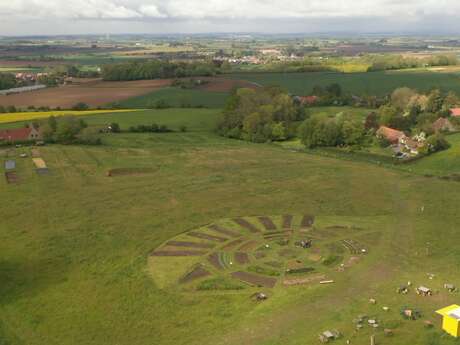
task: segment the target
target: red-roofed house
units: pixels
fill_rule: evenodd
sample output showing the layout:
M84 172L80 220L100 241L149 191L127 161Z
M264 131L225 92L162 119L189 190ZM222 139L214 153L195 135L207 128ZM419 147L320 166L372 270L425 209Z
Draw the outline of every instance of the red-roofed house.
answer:
M400 140L406 136L404 132L384 126L381 126L376 133L378 137L382 137L389 141L392 144L398 144Z
M460 108L454 108L450 109L450 112L453 117L460 117Z
M15 142L27 141L40 140L41 136L40 131L33 127L28 128L10 129L0 130L0 141Z
M433 130L436 132L453 132L456 130L454 125L446 118L441 117L433 123Z
M316 104L320 97L312 95L314 96L302 96L298 97L299 100L302 105L311 105Z

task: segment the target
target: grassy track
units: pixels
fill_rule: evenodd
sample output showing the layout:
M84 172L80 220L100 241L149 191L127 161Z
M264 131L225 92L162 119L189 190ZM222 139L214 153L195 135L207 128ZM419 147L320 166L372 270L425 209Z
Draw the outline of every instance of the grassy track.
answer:
M238 79L246 80L263 85L281 85L293 93L298 95L309 94L315 85L320 85L325 86L334 83L339 83L345 91L358 94L377 95L382 96L392 92L396 88L404 86L410 87L422 91L427 91L433 88L439 88L447 91L452 90L456 92L460 92L460 76L456 73L442 73L423 71L394 71L392 72L354 73L331 73L327 72L309 73L258 73L236 74L230 75L227 77Z
M210 132L216 112L212 110L171 110L98 115L87 117L88 122L98 125L115 119L122 125L155 122L172 125L190 120L191 132L163 134L108 134L103 137L104 145L95 147L50 145L39 149L51 172L49 176L37 176L30 158L20 159L19 154L28 148L13 149L21 184L9 185L0 178L0 193L3 201L0 216L0 344L23 345L94 345L98 344L161 345L279 345L316 344L318 333L327 329L339 329L346 335L338 344L350 338L353 344L368 345L371 328L356 333L352 320L361 314L377 317L381 326L377 332L378 343L384 345L442 345L457 344L439 331L439 320L433 311L450 303L458 303L458 294L446 294L441 285L449 281L459 286L458 263L460 259L458 223L458 183L433 179L363 163L292 152L272 145L254 144L220 138ZM248 215L306 214L326 216L329 224L335 224L339 216L360 220L382 235L363 239L372 243L370 252L359 265L334 275L336 283L328 286L313 285L288 288L277 286L264 303L254 303L247 292L218 294L208 291L183 294L171 289L161 290L149 276L147 260L151 251L172 237L216 220ZM395 288L408 280L441 291L431 298L423 298L412 293L406 296L395 294ZM424 329L422 321L402 321L398 311L403 305L415 306L423 312L423 319L432 320L436 326L431 330ZM106 170L114 168L152 168L152 174L106 178ZM395 328L395 336L389 339L383 336L383 327ZM433 280L427 280L427 272L437 274ZM377 305L369 305L369 298L377 298ZM390 306L390 312L383 312L382 306Z

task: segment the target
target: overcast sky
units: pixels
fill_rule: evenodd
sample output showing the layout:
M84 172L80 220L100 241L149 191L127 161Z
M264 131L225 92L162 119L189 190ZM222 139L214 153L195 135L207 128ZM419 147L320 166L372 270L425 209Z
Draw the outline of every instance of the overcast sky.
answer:
M0 35L66 34L111 33L187 33L210 32L266 32L270 33L353 32L368 33L372 32L407 33L460 33L460 21L454 17L460 10L460 0L0 0Z

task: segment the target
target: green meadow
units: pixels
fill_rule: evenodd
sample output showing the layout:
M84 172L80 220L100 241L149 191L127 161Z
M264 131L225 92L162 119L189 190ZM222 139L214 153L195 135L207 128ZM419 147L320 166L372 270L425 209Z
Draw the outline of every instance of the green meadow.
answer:
M390 93L395 89L404 86L416 89L420 91L428 91L434 88L439 88L443 90L452 90L460 93L460 75L457 73L442 73L419 70L411 71L403 71L351 73L317 72L313 73L245 73L228 75L232 78L246 80L263 85L280 85L288 90L292 93L299 95L309 94L315 85L325 86L335 83L340 84L345 92L355 93L362 95L374 95L383 96Z
M344 336L335 343L367 345L373 333L379 344L404 345L409 344L432 345L459 344L440 331L440 319L433 311L453 303L459 303L459 293L447 293L442 286L447 282L460 286L458 267L460 257L457 207L460 184L358 161L340 159L291 150L271 144L254 144L222 138L212 132L219 112L212 109L168 109L139 112L88 116L84 119L92 126L118 122L122 128L155 122L176 129L185 123L189 131L159 134L143 133L104 134L101 146L50 145L38 148L50 171L49 175L37 175L30 157L30 147L0 149L1 160L15 159L19 184L7 184L3 177L0 181L0 194L3 198L0 227L0 344L37 344L215 345L294 345L319 343L318 334L329 329L338 329ZM341 272L336 265L327 268L328 276L335 282L326 286L316 283L288 287L279 283L272 289L247 286L241 290L202 290L166 288L151 273L150 254L167 241L210 223L242 216L265 215L275 217L283 214L314 215L318 217L314 236L339 256L344 255L328 236L327 226L354 224L366 230L358 239L368 247L367 255L359 255L359 262ZM441 170L447 160L456 158L457 146L415 163ZM435 296L419 297L411 290L408 295L397 295L396 288L408 281L433 288ZM357 332L352 320L362 313L377 319L381 327L375 330L368 326ZM416 321L403 320L399 311L405 306L421 310L422 318ZM121 168L148 171L142 174L107 177L107 171ZM257 303L250 295L263 290L269 297L267 301ZM348 227L338 227L339 236L355 238ZM384 337L383 328L394 329L393 337ZM424 328L424 320L433 321L434 328ZM457 136L450 136L452 143L458 143ZM28 158L20 158L21 153L29 154ZM315 254L315 239L311 251Z
M173 87L169 87L152 92L142 96L136 97L120 102L119 103L120 106L126 108L146 108L154 106L159 101L164 101L169 107L182 107L187 108L194 107L221 108L224 106L229 94L222 92L215 92L192 89L184 89Z

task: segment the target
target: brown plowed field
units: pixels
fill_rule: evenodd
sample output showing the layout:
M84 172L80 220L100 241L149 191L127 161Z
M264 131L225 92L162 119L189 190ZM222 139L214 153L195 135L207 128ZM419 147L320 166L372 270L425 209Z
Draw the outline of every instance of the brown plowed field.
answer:
M234 221L236 223L242 227L248 230L253 233L257 233L261 231L260 230L252 224L250 223L246 220L242 218L235 218Z
M283 215L283 228L285 229L287 229L291 228L293 217L292 215Z
M6 106L11 105L18 107L24 108L32 105L37 107L44 106L48 106L53 108L60 107L64 109L68 109L80 102L86 103L91 107L103 106L107 104L143 95L168 86L171 84L171 80L158 79L158 80L127 81L117 82L107 82L99 80L93 80L75 85L67 85L53 88L49 88L17 94L7 95L0 95L0 105Z
M183 241L170 241L166 243L168 246L181 247L197 248L204 249L210 249L214 247L214 245L212 244L203 243L199 243Z
M314 223L314 217L309 215L304 215L303 219L302 217L301 226L303 228L307 228L311 227Z
M210 229L221 234L227 235L227 236L236 238L241 236L242 235L238 233L227 229L222 227L222 226L214 224L214 225L209 226L209 230Z
M247 253L240 252L236 252L238 253L235 253L235 260L238 264L243 265L249 263L249 257Z
M264 226L266 230L275 230L277 229L276 225L275 225L270 217L264 216L260 216L262 217L258 217L258 219L263 226Z
M180 250L182 251L155 251L150 255L153 256L200 256L206 254L206 252L202 251L184 250Z
M209 235L204 233L196 232L190 232L186 234L188 235L188 236L211 241L220 242L225 242L229 239L217 236Z
M210 273L201 266L197 266L197 267L187 274L180 279L179 282L180 284L184 284L195 280L201 278L205 277L210 275Z

